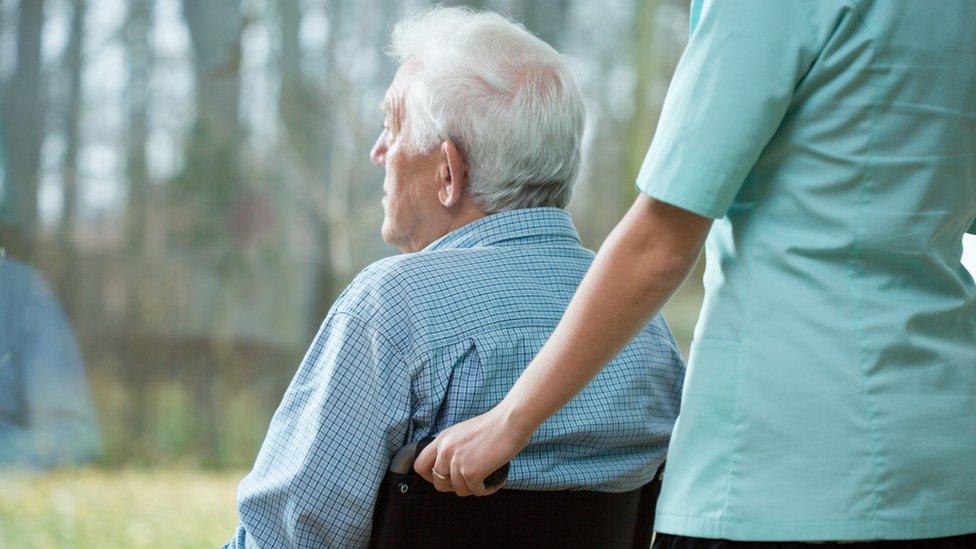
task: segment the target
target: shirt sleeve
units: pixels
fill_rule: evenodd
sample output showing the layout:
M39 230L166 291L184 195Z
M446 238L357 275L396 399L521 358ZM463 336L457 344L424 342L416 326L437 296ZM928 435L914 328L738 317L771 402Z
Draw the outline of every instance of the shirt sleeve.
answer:
M971 234L976 235L976 221L975 219L973 223L971 226L967 231L967 233Z
M689 40L669 86L656 132L637 179L637 187L649 196L709 218L723 217L762 151L782 121L793 96L794 89L815 60L821 40L803 0L763 0L709 1L695 0L692 5L692 29Z
M276 411L252 472L240 484L238 494L239 525L236 534L225 547L365 547L369 540L376 493L394 452L406 442L410 405L410 382L397 348L367 322L349 314L330 312Z

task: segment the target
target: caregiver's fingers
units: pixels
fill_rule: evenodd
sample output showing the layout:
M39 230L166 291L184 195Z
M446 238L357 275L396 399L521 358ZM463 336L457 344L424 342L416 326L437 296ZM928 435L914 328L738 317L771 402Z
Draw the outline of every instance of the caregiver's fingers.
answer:
M454 491L451 479L451 456L442 445L438 451L431 472L434 487L440 492L450 492Z
M454 492L459 496L463 497L472 495L472 491L468 485L468 481L461 472L458 461L452 459L450 474L450 479Z
M414 471L427 481L433 484L434 480L432 472L437 456L439 438L427 445L415 460L413 465Z

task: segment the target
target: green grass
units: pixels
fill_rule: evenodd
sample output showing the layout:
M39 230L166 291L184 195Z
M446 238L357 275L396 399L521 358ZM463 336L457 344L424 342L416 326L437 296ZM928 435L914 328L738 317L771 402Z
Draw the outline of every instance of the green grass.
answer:
M155 547L177 548L218 547L230 538L236 525L235 494L242 472L201 472L186 470L124 470L120 471L82 470L42 474L0 473L0 549L41 548L132 548Z

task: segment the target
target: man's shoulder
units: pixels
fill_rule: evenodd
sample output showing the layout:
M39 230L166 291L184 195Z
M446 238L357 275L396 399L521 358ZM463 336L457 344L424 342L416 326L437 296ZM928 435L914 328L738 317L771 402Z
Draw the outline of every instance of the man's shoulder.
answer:
M400 254L380 259L364 268L339 295L333 306L333 312L352 315L381 325L410 323L409 315L418 303L432 298L438 291L439 285L433 282L451 271L452 265L463 258L465 249Z
M345 306L362 307L398 299L407 299L414 302L430 299L437 299L454 284L470 284L482 279L491 279L494 272L503 270L500 266L513 251L500 248L482 247L423 251L395 255L381 259L364 268L349 285L340 297ZM397 305L402 307L405 303L401 302Z
M402 286L416 283L432 273L448 268L457 261L476 261L483 260L484 252L478 249L448 249L444 250L421 251L410 253L403 253L379 259L362 270L354 282L366 285L391 285Z
M362 270L340 295L332 311L354 315L380 329L415 332L418 337L433 324L440 326L455 316L463 314L466 326L478 324L474 312L523 301L519 296L547 294L551 299L568 299L591 262L590 252L582 248L568 252L559 249L490 246L484 247L430 250L392 256L378 260Z
M438 274L443 270L449 268L451 257L459 255L445 252L456 252L457 250L440 252L419 252L394 255L376 261L364 268L347 287L342 296L351 303L370 302L372 297L388 300L402 293L416 295L418 291L423 291L427 288L430 276Z

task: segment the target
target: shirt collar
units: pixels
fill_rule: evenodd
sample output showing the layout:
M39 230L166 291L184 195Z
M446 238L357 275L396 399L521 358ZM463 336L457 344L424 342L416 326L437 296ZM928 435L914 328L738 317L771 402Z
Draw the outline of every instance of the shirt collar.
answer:
M516 245L539 241L567 240L579 244L580 239L570 216L564 209L552 207L539 207L506 211L485 216L454 230L428 245L421 251L429 251L445 249L464 248L497 245L504 242Z

